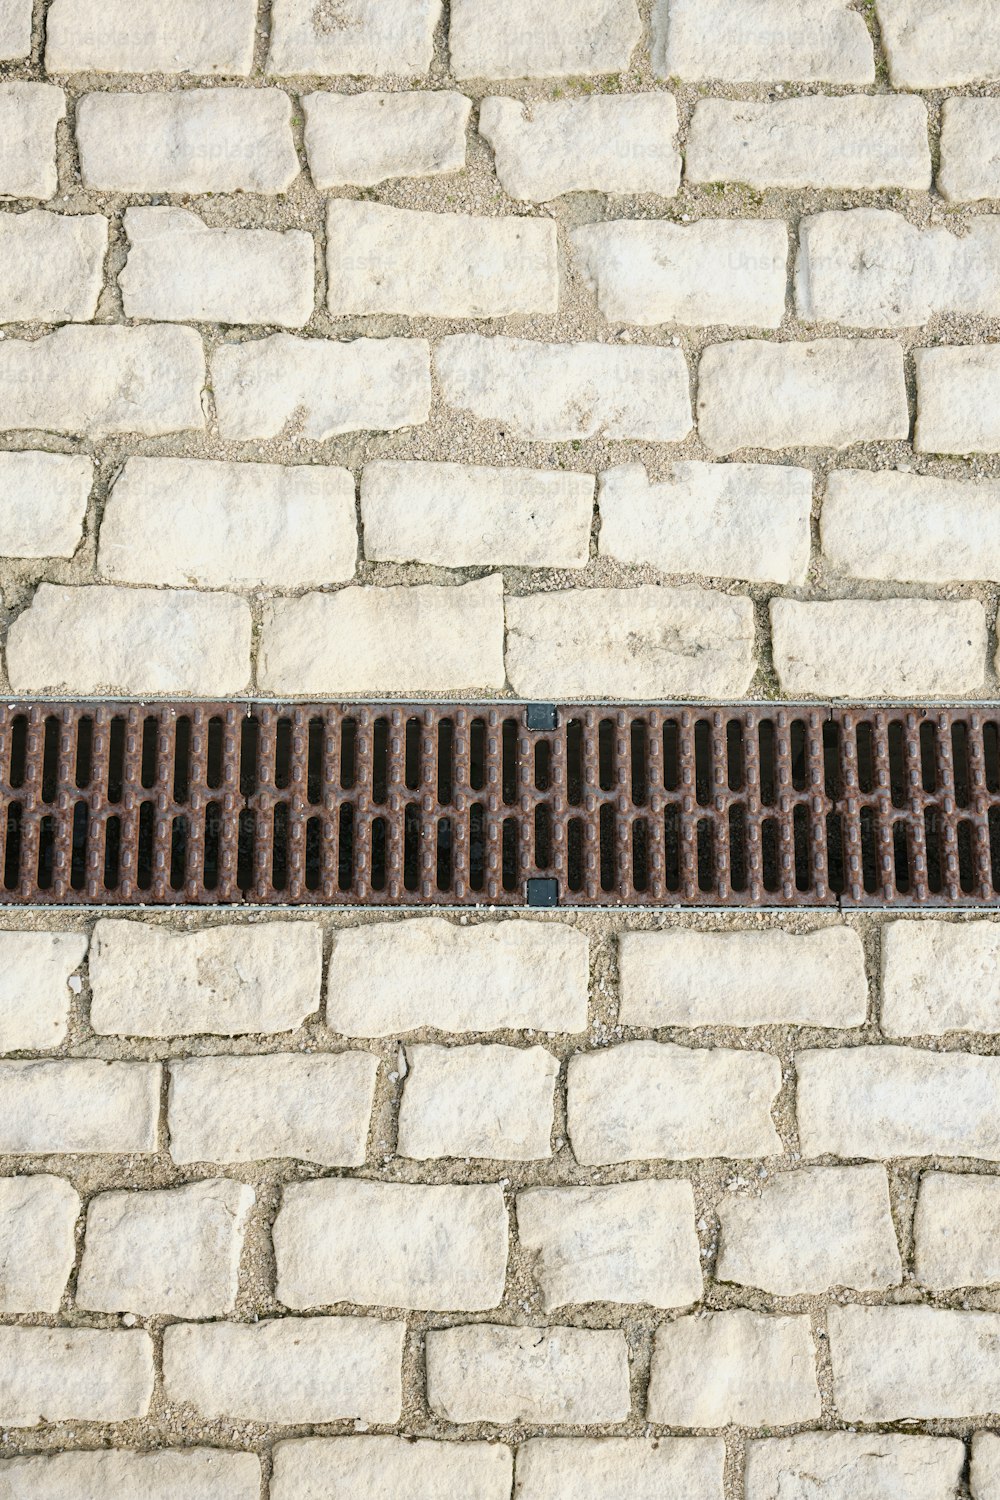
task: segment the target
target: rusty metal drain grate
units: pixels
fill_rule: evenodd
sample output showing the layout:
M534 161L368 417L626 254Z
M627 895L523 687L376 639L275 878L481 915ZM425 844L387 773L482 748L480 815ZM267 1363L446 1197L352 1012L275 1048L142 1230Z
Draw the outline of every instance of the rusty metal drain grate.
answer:
M379 905L891 906L992 905L1000 903L1000 707L620 706L476 704L32 703L0 707L0 904Z

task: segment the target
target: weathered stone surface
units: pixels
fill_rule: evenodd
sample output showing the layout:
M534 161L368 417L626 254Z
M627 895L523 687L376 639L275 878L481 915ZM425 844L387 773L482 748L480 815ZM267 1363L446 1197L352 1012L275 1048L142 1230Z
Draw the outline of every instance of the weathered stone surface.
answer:
M553 221L526 217L483 217L402 209L376 203L335 199L329 203L327 218L328 309L334 317L385 313L448 318L492 318L518 314L554 314L558 309L557 228Z
M285 193L301 172L291 129L291 101L284 92L274 89L209 88L158 93L91 93L79 102L76 126L83 185L100 190L131 193L225 193L241 191L268 194Z
M401 1362L405 1323L370 1317L283 1318L252 1323L171 1324L164 1334L164 1379L168 1401L188 1403L206 1418L224 1417L276 1424L323 1423L346 1418L382 1423L397 1423L401 1413Z
M309 594L300 598L275 601L266 612L258 665L258 683L261 691L299 694L453 692L501 688L506 680L503 659L504 624L502 578L497 574L459 586L348 587L334 594Z
M965 1460L964 1445L957 1439L912 1435L833 1432L809 1432L785 1438L753 1440L747 1445L746 1500L849 1500L889 1500L895 1496L909 1500L956 1500Z
M986 619L979 601L942 601L906 599L805 602L773 598L770 605L774 663L784 694L849 697L929 697L974 691L983 684L986 646Z
M454 1500L460 1496L478 1500L510 1500L513 1477L513 1457L510 1449L494 1442L416 1440L408 1437L380 1436L301 1440L279 1443L274 1450L274 1470L270 1492L271 1500L332 1500L336 1497L390 1497L394 1500Z
M917 1281L934 1290L1000 1284L1000 1177L930 1171L921 1178L914 1221L915 1260L914 1268Z
M244 599L222 594L203 594L190 591L155 592L107 586L66 587L41 583L26 610L10 625L7 640L8 675L14 692L65 692L87 695L168 694L227 697L245 689L249 678L251 625L249 606Z
M570 192L653 193L669 197L676 195L680 184L681 160L676 140L678 126L676 103L670 94L646 93L524 103L501 96L487 97L480 105L478 130L494 150L497 177L511 198L542 202Z
M64 215L38 209L22 213L0 214L0 258L5 268L0 288L0 322L55 322L86 321L94 316L103 283L103 267L108 241L108 221L101 215Z
M909 580L934 583L1000 578L1000 486L898 472L843 470L829 475L821 520L822 549L830 565L843 574L860 578Z
M954 923L931 919L918 922L890 921L882 930L882 1029L889 1036L940 1035L955 1031L1000 1032L1000 925L984 920Z
M89 457L26 451L0 453L0 556L41 558L48 557L71 557L82 539L84 520L94 472L93 462Z
M256 1199L252 1187L218 1178L162 1191L99 1193L88 1205L84 1248L76 1294L78 1305L86 1309L193 1318L221 1317L234 1310L238 1287L239 1262L248 1215Z
M454 463L376 462L365 465L360 492L365 556L369 561L398 562L416 561L447 567L506 565L528 567L581 568L588 562L595 482L593 475L524 468L474 466Z
M781 466L680 462L672 466L665 481L651 483L642 464L628 464L603 472L600 478L600 554L626 563L650 564L667 573L791 583L804 583L809 562L812 477L810 470Z
M700 436L712 453L723 455L742 448L827 447L844 448L856 442L906 438L910 431L901 346L895 341L828 339L802 343L770 343L758 340L710 345L701 356L699 370L698 423Z
M937 177L937 189L949 201L969 201L1000 198L1000 100L980 98L951 98L944 101L940 147L941 161Z
M531 1028L541 1031L577 1033L587 1025L588 941L583 933L561 922L535 922L517 919L461 926L440 918L424 916L336 931L329 969L326 1011L327 1024L335 1031L351 1036L389 1036L427 1026L451 1033Z
M1000 1058L962 1053L941 1054L897 1046L870 1046L840 1050L808 1050L797 1054L797 1114L802 1153L807 1156L831 1153L842 1157L953 1156L1000 1161Z
M685 226L659 220L623 220L583 225L568 234L580 273L596 290L601 313L606 319L650 327L668 322L699 327L717 324L777 328L784 316L788 235L786 223L774 220L705 219Z
M215 0L207 7L202 0L172 0L167 7L155 0L55 0L47 14L45 66L49 73L97 72L248 75L252 67L256 10L254 0Z
M146 1453L101 1449L0 1461L0 1500L81 1500L94 1495L113 1500L193 1500L258 1500L261 1480L259 1459L253 1453L235 1453L216 1448L190 1448Z
M503 1298L508 1246L508 1218L500 1186L431 1186L340 1180L286 1185L273 1233L277 1268L277 1300L289 1308L302 1309L339 1303L416 1309L477 1311L497 1307Z
M118 279L126 317L139 319L303 326L314 310L314 242L306 231L208 227L195 213L176 207L127 208L123 221L130 247L127 262Z
M793 8L783 0L657 0L653 13L653 67L657 77L676 77L686 82L717 79L729 82L822 82L840 84L872 84L875 80L874 51L863 17L849 8L850 0L798 0Z
M769 1156L782 1149L769 1111L782 1084L779 1059L761 1052L687 1048L650 1041L636 1041L589 1053L578 1053L570 1059L568 1077L568 1127L574 1155L582 1165L600 1165L631 1160Z
M212 354L210 363L221 437L228 439L285 437L321 441L344 433L368 429L386 431L426 422L431 404L430 351L425 339L361 338L343 342L276 333L268 338L220 346Z
M57 1046L66 1039L70 1005L69 976L83 963L88 944L85 934L23 931L0 931L0 1052L49 1049Z
M593 1302L646 1303L656 1307L681 1307L700 1300L703 1290L693 1192L689 1182L648 1180L607 1186L529 1189L517 1195L517 1218L520 1244L529 1257L547 1311L570 1304Z
M378 1059L365 1051L329 1055L278 1054L259 1057L197 1057L171 1062L168 1113L171 1158L180 1165L196 1161L246 1162L288 1157L332 1167L356 1167L364 1165Z
M651 1441L615 1438L533 1438L518 1447L516 1500L608 1500L613 1495L629 1496L633 1500L664 1500L675 1495L686 1500L722 1500L725 1450L721 1439L661 1437Z
M449 40L450 61L457 77L502 78L580 75L623 72L628 68L632 52L642 33L636 0L561 0L558 6L539 11L533 0L508 0L501 13L477 0L452 0Z
M64 327L34 341L5 340L0 347L0 428L62 432L96 439L124 432L147 436L203 429L205 422L200 399L205 373L202 343L194 329L102 326L98 327Z
M156 1150L161 1070L159 1063L107 1062L85 1059L0 1062L0 1153L24 1155L121 1152L146 1153Z
M802 1025L833 1027L864 1025L867 1013L867 989L862 942L855 931L839 924L801 935L781 930L705 932L687 928L658 932L626 932L619 937L621 996L618 1020L625 1025L651 1027Z
M32 22L32 0L0 0L0 60L11 60L24 58L29 55L31 48Z
M738 697L747 691L754 669L754 629L752 601L707 590L642 585L631 590L607 589L568 590L506 598L508 675L515 692L531 698L607 696L616 699L666 699L689 696Z
M249 588L314 586L352 578L358 551L354 477L348 469L324 465L295 466L204 461L192 458L128 458L110 493L101 524L97 571L111 581L181 586Z
M974 0L876 0L875 6L893 87L907 89L933 89L948 85L962 85L995 80L1000 74L1000 17L992 8L986 9Z
M434 32L441 10L440 0L395 0L390 6L380 0L289 0L277 0L273 8L271 42L266 71L272 74L365 75L389 74L407 78L426 73L432 61Z
M885 95L834 97L809 96L764 102L702 98L696 103L685 151L685 175L691 183L738 182L759 189L876 189L899 188L927 192L932 184L926 103L917 97Z
M598 436L678 442L691 432L692 420L688 368L681 350L651 346L629 347L599 343L552 344L532 340L464 334L444 338L435 348L434 367L446 403L484 420L495 420L519 436L551 443Z
M102 919L95 926L90 961L92 998L90 1021L95 1032L163 1037L207 1032L212 1034L271 1033L294 1029L319 1006L322 962L322 932L316 924L275 922L218 926L185 933L138 922Z
M835 1286L867 1291L898 1285L902 1279L902 1266L891 1213L887 1176L882 1166L801 1168L762 1181L758 1197L723 1197L717 1208L721 1229L721 1242L716 1274L718 1279L756 1287L780 1296L825 1292Z
M1000 452L1000 346L988 344L969 346L924 348L914 351L918 389L918 412L913 446L920 452L964 455L979 452Z
M407 1047L408 1071L399 1112L398 1149L400 1156L424 1160L442 1157L476 1157L504 1160L534 1160L550 1157L555 1085L560 1061L542 1046L523 1048L500 1045L470 1045L455 1047L420 1044Z
M305 140L310 170L316 188L321 192L344 185L373 186L391 179L433 176L460 171L466 162L466 134L472 102L460 93L445 91L405 93L373 93L350 95L319 92L304 96Z
M941 1309L916 1305L883 1307L831 1305L827 1315L835 1404L842 1421L871 1423L911 1419L941 1419L995 1412L1000 1406L1000 1367L995 1356L1000 1336L1000 1314Z
M154 1386L153 1344L147 1332L38 1327L0 1327L0 1420L8 1427L31 1427L60 1420L115 1422L144 1416L148 1410Z
M44 1174L0 1178L0 1314L57 1313L75 1258L74 1228L82 1203L76 1191L62 1178ZM0 1497L3 1493L3 1481L0 1477Z
M564 1327L536 1328L478 1324L429 1331L426 1336L427 1384L430 1409L436 1415L452 1422L548 1422L576 1425L620 1422L630 1413L628 1354L624 1333Z
M979 1432L972 1435L970 1473L969 1477L972 1500L996 1500L1000 1495L1000 1436L991 1432Z
M776 1316L740 1309L679 1318L656 1329L648 1398L648 1417L653 1422L685 1427L776 1426L818 1420L821 1408L810 1322L807 1316Z
M67 111L63 90L43 83L13 81L0 84L0 197L48 199L57 192L56 127Z

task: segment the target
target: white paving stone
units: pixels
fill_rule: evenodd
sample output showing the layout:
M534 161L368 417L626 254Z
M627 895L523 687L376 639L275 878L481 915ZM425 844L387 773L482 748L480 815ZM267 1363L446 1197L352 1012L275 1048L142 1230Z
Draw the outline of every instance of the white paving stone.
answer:
M397 1500L454 1500L460 1496L478 1500L510 1500L513 1477L513 1457L510 1449L494 1442L454 1441L442 1442L394 1436L354 1437L330 1439L312 1438L280 1443L274 1448L274 1470L270 1492L271 1500L323 1500L384 1496Z
M83 185L105 191L132 193L285 193L301 172L291 129L292 107L290 97L276 89L209 88L158 93L91 93L80 101L75 122Z
M574 1154L581 1165L601 1165L634 1160L762 1157L777 1154L781 1146L770 1112L782 1082L779 1059L766 1053L718 1048L693 1049L650 1041L635 1041L588 1053L577 1053L570 1059L568 1075L568 1128Z
M916 581L934 583L1000 578L1000 485L890 471L870 472L846 469L829 475L821 520L822 550L829 564L843 575L860 578Z
M205 376L203 347L196 331L187 328L102 326L98 327L64 327L34 341L6 340L0 345L0 428L59 432L96 439L122 433L150 436L203 429L205 421L200 398Z
M571 192L650 193L674 197L680 185L681 159L676 140L678 125L676 102L670 94L647 93L525 103L500 96L487 97L480 105L478 130L494 150L496 174L503 188L512 198L542 202Z
M707 590L642 585L630 590L606 589L568 590L506 598L508 674L515 693L531 698L608 696L613 699L666 699L696 695L738 697L747 691L754 669L754 611L750 600Z
M482 419L495 421L516 435L538 441L558 442L595 437L644 439L655 442L678 442L689 434L693 424L687 362L681 350L652 346L630 347L600 343L545 343L532 340L464 334L443 338L434 350L434 368L445 403Z
M93 319L103 284L104 259L108 243L108 221L101 215L63 215L37 209L22 213L0 214L0 258L5 268L0 290L0 323L31 322L58 323Z
M428 1402L432 1413L454 1423L485 1421L500 1423L525 1422L582 1425L623 1422L630 1413L628 1354L624 1334L617 1330L595 1330L566 1327L536 1328L478 1324L429 1331L426 1340Z
M209 588L293 588L349 580L354 574L358 550L354 477L348 469L331 466L296 466L137 457L129 458L111 490L101 524L97 571L109 581Z
M0 84L0 198L50 198L59 190L56 153L56 127L66 114L66 101L62 90L49 84L30 82L13 81Z
M87 951L88 941L85 934L21 931L0 931L0 1052L49 1049L60 1045L67 1037L71 997L68 980L82 963Z
M988 344L977 346L922 348L914 351L918 391L918 412L913 446L919 452L950 454L992 453L1000 450L1000 346Z
M233 1311L238 1290L239 1264L247 1218L256 1198L252 1187L219 1178L161 1191L100 1193L88 1205L84 1247L76 1292L77 1305L86 1309L193 1318L219 1317Z
M806 1432L789 1437L751 1440L747 1446L746 1500L812 1500L813 1495L824 1500L904 1500L956 1500L965 1460L965 1447L958 1439L912 1435L841 1432Z
M85 514L94 476L93 461L88 457L42 452L21 451L0 453L0 556L23 557L71 557L82 540Z
M333 1167L363 1166L379 1059L367 1052L350 1052L331 1055L278 1054L259 1057L195 1057L171 1062L168 1113L171 1158L180 1165L196 1161L247 1162L287 1157Z
M445 318L497 318L517 314L554 314L558 309L557 229L553 221L515 216L492 217L423 212L375 203L334 199L327 208L328 309L334 317L385 313Z
M715 80L730 82L811 82L872 84L875 80L874 50L862 15L850 10L850 0L800 0L792 7L783 0L656 0L653 13L653 68L658 77L677 77L685 82Z
M452 0L449 47L452 68L458 77L506 78L603 74L625 71L642 33L636 0L565 0L541 11L531 0L509 0L501 12L479 0Z
M783 220L705 219L683 226L664 221L620 220L582 226L569 232L574 259L583 277L596 290L600 311L607 320L651 327L666 323L694 326L720 325L777 328L785 313L788 230Z
M252 1323L171 1324L164 1334L164 1380L168 1401L187 1403L206 1418L225 1418L275 1424L326 1423L346 1418L375 1423L396 1423L401 1415L401 1360L406 1324L373 1317L283 1318Z
M811 544L812 473L808 470L782 466L680 462L670 467L665 479L652 484L642 464L625 464L602 473L599 488L600 528L599 545L600 554L626 563L649 564L666 573L797 583L805 582Z
M990 7L984 7L975 0L875 0L877 18L888 60L891 84L900 89L930 89L996 80L1000 73L1000 16Z
M826 1292L836 1285L863 1291L881 1290L901 1283L903 1272L891 1211L885 1168L874 1166L801 1168L762 1181L759 1196L722 1198L717 1207L722 1237L716 1273L719 1280L759 1288L779 1296Z
M350 587L333 594L309 594L298 599L273 602L266 613L258 663L258 685L263 692L299 694L453 692L501 688L506 680L503 659L504 626L502 580L497 574L459 586Z
M800 1025L832 1027L860 1026L865 1024L868 1000L863 948L859 934L845 926L828 926L811 933L796 934L781 930L707 932L684 928L660 932L626 932L619 937L621 996L618 1019L623 1025L649 1027Z
M982 604L973 600L953 602L915 599L861 600L813 602L773 599L770 606L774 663L784 694L847 697L930 697L973 692L982 686L985 668L986 622Z
M399 1115L398 1155L423 1160L445 1157L471 1157L517 1161L542 1159L550 1157L556 1079L560 1061L542 1046L524 1048L501 1045L470 1045L455 1047L419 1044L406 1048L408 1068Z
M996 1500L1000 1495L1000 1435L992 1432L979 1432L972 1435L969 1480L973 1500Z
M462 171L466 161L466 134L472 102L462 94L446 91L406 93L366 93L353 95L319 92L304 96L306 150L313 182L320 193L343 185L372 186L392 179L434 176Z
M686 1500L722 1500L725 1445L719 1440L703 1438L658 1438L651 1440L612 1438L532 1438L518 1447L516 1500L606 1500L613 1495L629 1496L633 1500L664 1500L675 1495Z
M955 202L1000 198L1000 100L980 98L952 98L944 100L940 144L941 162L937 177L937 188L945 199Z
M7 1427L36 1427L44 1422L73 1421L117 1422L144 1416L148 1411L154 1384L153 1342L145 1331L34 1327L4 1327L0 1329L0 1419Z
M205 1033L229 1035L291 1031L319 1007L322 960L322 933L314 923L276 922L215 926L188 933L126 920L101 919L95 927L90 960L91 1002L90 1023L97 1033L162 1037Z
M463 927L440 918L418 917L337 930L329 967L326 1012L327 1025L347 1036L389 1036L427 1026L452 1033L531 1028L541 1031L579 1033L587 1028L588 944L585 934L563 923L515 919Z
M75 1258L75 1225L82 1204L78 1194L67 1181L54 1175L37 1175L0 1178L0 1313L57 1313ZM0 1497L3 1493L3 1483L0 1479Z
M0 1500L83 1500L98 1496L113 1500L201 1500L258 1500L260 1488L260 1462L255 1454L207 1448L163 1449L148 1453L100 1449L0 1461Z
M519 1242L529 1259L546 1311L567 1305L593 1302L644 1303L663 1308L682 1307L700 1300L703 1290L693 1192L689 1181L647 1181L604 1186L530 1189L516 1195Z
M376 462L365 465L360 490L365 558L378 562L421 562L446 567L505 565L526 567L581 568L588 562L595 487L594 475L534 469L423 462Z
M0 1153L15 1155L125 1153L155 1152L157 1144L161 1066L157 1063L74 1060L0 1061Z
M1000 1367L995 1356L1000 1336L1000 1314L942 1309L925 1306L830 1306L827 1317L835 1406L842 1421L872 1423L912 1419L941 1419L995 1412L1000 1406Z
M888 1036L941 1035L954 1031L1000 1032L1000 926L986 920L952 923L936 920L888 922L882 932L882 1028Z
M0 60L13 60L27 57L31 49L33 0L0 0Z
M697 183L736 182L758 189L904 189L927 192L932 185L927 106L922 99L907 96L861 95L832 98L817 96L762 102L703 98L696 103L685 150L686 180Z
M263 339L222 345L212 352L210 363L221 438L238 440L279 437L322 441L340 434L368 429L386 431L426 422L431 408L430 346L422 339L388 338L359 338L344 342L279 333Z
M127 208L123 222L130 246L127 262L118 279L126 317L139 319L303 326L314 310L314 241L306 231L210 227L187 209L170 207Z
M85 72L247 75L252 67L256 13L255 0L213 0L207 7L202 0L174 0L166 7L158 0L55 0L47 13L45 62L48 72L56 74Z
M938 1053L898 1046L866 1046L842 1050L830 1049L799 1051L796 1061L798 1083L796 1108L802 1153L807 1156L831 1153L842 1157L883 1159L931 1155L1000 1161L1000 1058L962 1053Z
M921 1177L914 1220L914 1273L917 1281L933 1290L1000 1284L1000 1177L930 1171Z
M277 1271L276 1299L288 1308L301 1309L346 1302L361 1305L438 1310L478 1311L497 1307L503 1298L508 1246L508 1218L500 1186L432 1186L340 1180L286 1185L273 1232Z
M857 442L907 438L910 426L901 345L891 340L826 339L802 343L770 343L758 340L718 344L706 348L699 363L698 425L700 436L710 451L720 456L743 448L826 447L843 448Z
M271 17L272 34L267 69L270 74L365 75L394 75L411 78L427 72L432 60L434 32L441 10L441 0L394 0L390 6L379 0L288 0L276 0Z
M818 1420L821 1410L810 1321L807 1316L775 1316L741 1309L687 1316L658 1327L655 1337L648 1398L648 1415L651 1421L676 1426L716 1428L733 1424L771 1427Z

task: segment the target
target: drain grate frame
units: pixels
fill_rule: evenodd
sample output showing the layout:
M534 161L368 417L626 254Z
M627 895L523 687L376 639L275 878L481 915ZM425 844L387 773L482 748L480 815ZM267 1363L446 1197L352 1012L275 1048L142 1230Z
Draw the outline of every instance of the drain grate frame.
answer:
M1000 905L1000 705L618 705L478 703L279 703L247 702L8 702L0 707L0 905L749 907L979 907Z

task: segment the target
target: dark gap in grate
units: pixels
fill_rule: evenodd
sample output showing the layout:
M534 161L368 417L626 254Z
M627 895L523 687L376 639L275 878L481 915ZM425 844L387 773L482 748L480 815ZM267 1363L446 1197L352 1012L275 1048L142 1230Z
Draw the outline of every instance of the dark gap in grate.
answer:
M567 727L566 751L567 757L567 798L570 805L577 806L581 803L583 794L583 727L580 719L571 719Z
M237 886L244 893L251 888L253 880L253 866L256 826L256 815L251 809L245 809L239 814L237 852Z
M648 888L648 842L649 834L648 823L645 818L641 818L633 824L633 885L638 892L645 893Z
M648 762L647 751L648 723L643 719L637 719L632 722L630 743L632 800L637 806L644 806L648 799Z
M414 790L420 785L420 768L421 764L420 743L420 722L414 718L410 718L406 721L404 754L405 760L404 773L405 785L408 790Z
M864 793L870 793L874 789L875 775L874 731L870 723L862 723L857 726L856 737L857 771L859 789Z
M347 891L351 888L354 878L354 849L355 827L354 808L348 804L340 808L339 829L339 848L338 883L341 891Z
M765 720L760 723L758 735L760 766L760 797L764 806L773 806L776 800L776 755L775 728L772 720Z
M136 883L139 890L144 892L149 890L152 884L154 855L153 844L155 816L155 808L152 802L146 801L141 804L139 812L138 833L138 844L136 866Z
M861 810L860 820L861 842L862 877L864 890L871 895L877 889L878 875L877 846L876 848L877 828L875 811L870 806Z
M275 741L275 762L274 785L276 790L287 790L291 783L292 761L292 721L287 717L282 717L277 721Z
M124 787L125 729L125 718L116 715L112 720L110 731L109 766L108 775L108 799L111 804L121 803Z
M420 820L418 807L412 803L408 803L405 810L404 835L404 887L409 892L416 892L419 882L419 852Z
M222 819L222 808L219 802L209 802L206 812L203 868L203 880L206 888L213 891L217 888L219 880Z
M551 845L551 820L550 809L543 804L537 807L535 811L535 864L537 868L546 871L550 869L552 856Z
M20 802L12 802L8 807L6 823L5 845L4 884L8 891L14 891L19 884L21 855L22 806Z
M276 890L285 890L288 882L288 866L289 818L287 804L281 803L275 806L273 813L273 837L271 881Z
M37 882L39 889L44 891L51 888L53 879L56 829L56 819L49 813L40 819L37 873Z
M486 866L486 813L482 802L476 802L470 809L469 850L470 886L474 892L482 892L485 886Z
M43 803L50 804L55 801L58 790L59 724L55 717L49 716L45 723L41 794Z
M117 815L113 815L108 818L105 827L104 883L106 890L113 891L117 888L120 878L121 818ZM209 889L215 888L208 882L206 869L205 886Z
M375 720L373 736L372 765L372 800L377 805L383 805L387 801L388 787L389 720L384 715Z
M548 792L551 788L551 743L547 740L540 740L535 747L535 770L534 777L536 790L540 792Z
M711 802L712 785L711 725L705 719L699 719L695 726L695 781L696 799L700 807L706 806Z
M503 802L507 806L512 806L516 800L517 792L517 721L509 718L503 722L502 737L502 762L501 785Z
M210 719L208 730L207 761L206 781L209 789L219 789L223 783L223 763L224 727L222 718L216 715Z
M665 791L674 791L679 787L680 773L680 741L679 726L675 719L668 719L663 728L664 787Z
M89 815L87 804L80 800L74 805L73 813L70 883L73 890L80 891L85 887L86 871L86 856Z
M739 804L733 804L729 810L730 879L733 890L742 893L747 887L746 816L745 808Z
M11 788L17 790L24 786L26 771L28 721L26 714L17 714L13 720L11 738L11 750L9 775Z
M793 840L796 889L800 892L807 892L811 887L810 829L808 809L802 803L794 808L793 821Z
M942 890L942 866L940 840L940 826L938 813L935 808L927 808L924 815L924 827L928 888L933 894Z
M322 821L318 816L307 819L305 841L305 884L307 891L314 893L320 890L322 882Z
M438 730L438 778L437 795L439 803L446 806L453 801L453 766L454 744L454 725L451 719L441 720Z
M890 778L890 793L893 806L897 808L905 808L907 801L907 782L904 725L898 720L893 720L888 727L888 743Z
M183 803L188 800L190 781L191 725L190 717L184 715L177 720L175 732L174 791L174 802Z
M437 891L446 892L452 888L452 819L443 817L437 822L436 860Z
M841 794L841 767L840 763L841 747L840 726L832 721L826 721L823 726L824 789L826 797L832 801L837 799Z
M470 730L470 787L476 791L482 791L486 784L486 724L482 718L475 718L472 722Z
M323 774L324 728L322 719L314 717L309 720L307 754L307 799L311 805L318 805L322 798Z
M171 832L170 887L175 892L183 889L185 884L188 843L188 819L180 815L173 820Z
M580 893L584 885L584 825L581 818L572 818L568 826L567 849L567 882L571 893Z
M387 877L387 823L385 817L377 817L372 821L371 834L371 883L373 891L382 892L385 888Z
M952 757L956 805L963 808L969 806L970 796L970 783L967 726L962 722L956 722L952 727Z
M615 818L614 809L609 803L603 803L600 810L599 836L600 858L600 877L601 889L606 892L613 890L615 871L614 848Z
M910 863L906 822L898 819L893 825L893 851L896 887L901 893L908 893L910 889Z
M670 803L665 811L665 883L667 891L674 893L680 890L681 860L681 811L678 804Z
M729 789L735 792L743 790L745 774L743 728L738 720L732 719L727 723L727 778Z
M75 767L75 783L78 789L84 790L90 785L93 769L93 718L85 715L79 722L77 733L77 743Z
M714 856L714 825L710 819L704 818L698 820L697 832L698 885L701 892L711 892L714 888L715 863Z
M990 793L1000 792L1000 739L998 739L998 726L996 721L990 720L983 725L984 767L986 790Z
M146 716L143 725L141 747L141 786L145 789L153 788L157 781L158 740L159 724L154 716Z
M502 883L504 891L511 892L517 889L517 842L518 826L515 818L506 818L503 823L502 838Z
M801 719L794 719L791 725L791 776L793 788L798 791L806 789L808 777L806 725Z
M934 724L926 722L921 725L919 738L920 742L921 771L922 785L925 792L934 792L937 788L936 759L936 736Z
M761 831L761 855L764 889L770 893L775 893L780 890L779 827L774 817L763 820Z
M614 725L611 719L601 719L599 727L598 748L599 786L602 791L611 791L614 784Z
M959 867L959 880L962 892L970 894L974 888L974 859L973 850L974 826L969 820L963 820L958 823L957 836Z
M843 833L843 819L839 813L831 812L826 819L827 853L827 878L830 889L836 895L842 894L846 888L846 880Z
M256 793L258 784L259 722L255 717L245 717L241 725L239 785L241 796L250 797Z
M1000 892L1000 807L995 807L990 809L988 817L988 828L990 847L992 887L995 892Z
M343 722L341 732L340 759L340 785L343 791L351 791L356 783L356 757L357 723L353 718L346 718Z

